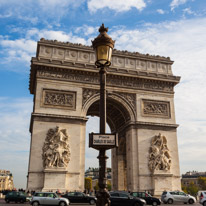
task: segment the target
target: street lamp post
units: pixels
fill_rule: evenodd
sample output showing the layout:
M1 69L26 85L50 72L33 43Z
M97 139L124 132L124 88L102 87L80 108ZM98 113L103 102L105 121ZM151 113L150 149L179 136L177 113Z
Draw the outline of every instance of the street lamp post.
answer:
M112 40L107 33L109 28L105 28L103 23L102 25L99 29L100 34L92 41L92 44L95 51L96 59L95 65L99 68L100 68L99 75L100 73L100 105L99 109L100 121L100 134L106 134L106 68L110 66L111 64L112 48L113 50L115 41ZM106 162L108 157L106 155L106 150L103 146L102 148L99 148L99 157L98 155L99 163L99 191L97 194L97 206L109 206L110 202L109 198L110 196L106 188L106 172L107 174Z

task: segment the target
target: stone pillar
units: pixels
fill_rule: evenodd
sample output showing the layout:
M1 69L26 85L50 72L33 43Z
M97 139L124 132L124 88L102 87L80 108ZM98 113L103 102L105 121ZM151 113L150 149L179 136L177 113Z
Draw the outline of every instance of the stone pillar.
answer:
M27 190L43 191L47 191L51 190L55 191L59 188L63 193L67 190L79 190L84 191L84 183L85 161L85 134L86 120L77 120L77 118L72 120L71 118L65 119L55 118L55 122L53 118L45 118L43 115L33 116L32 133L30 156L30 161L28 175L28 183ZM43 153L48 151L42 151L45 145L46 138L48 139L47 133L51 129L55 129L57 126L65 131L69 135L69 139L68 143L69 147L69 159L68 164L62 165L44 165ZM51 157L52 161L59 161L58 158L61 160L61 155L65 154L61 151L59 152L60 156L57 155L55 160L52 156L56 154L53 146L56 147L56 143L55 145L51 145L52 148L48 150L49 154L51 150L52 151L49 157ZM56 150L61 150L65 148L57 147ZM60 139L65 137L60 135ZM51 135L51 139L55 137Z
M114 148L112 152L112 186L113 190L127 190L127 176L126 159L126 153L122 154L121 149L122 148Z
M139 170L138 172L139 164L138 148L137 141L137 135L136 130L131 127L127 130L126 135L126 150L127 172L127 187L128 191L138 191L139 187L139 183L138 178Z

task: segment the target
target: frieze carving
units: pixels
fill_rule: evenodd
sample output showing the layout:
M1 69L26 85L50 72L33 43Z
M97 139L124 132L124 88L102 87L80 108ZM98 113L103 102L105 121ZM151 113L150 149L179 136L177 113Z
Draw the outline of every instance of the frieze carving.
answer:
M99 93L99 90L89 89L83 89L83 94L82 103L82 107L84 105L86 101L94 95Z
M154 173L155 170L162 170L166 171L170 170L171 164L171 158L167 144L167 140L165 136L161 135L161 133L158 133L160 134L153 137L151 142L151 146L149 149L149 164L148 164L150 171Z
M47 133L46 137L42 150L43 152L42 157L43 161L43 165L45 169L50 168L65 168L67 167L70 160L70 154L69 141L69 137L67 134L66 129L60 129L58 126L54 129L49 129Z
M143 115L147 116L151 116L162 117L170 118L171 114L170 116L170 103L168 102L152 100L147 100L143 99L142 102L142 111Z
M75 109L76 105L76 92L66 91L50 90L44 89L43 92L43 106L54 107L62 108L66 107L66 109Z
M120 95L122 97L128 101L133 108L134 111L136 111L136 94L126 93L114 92Z
M134 112L136 109L136 95L134 94L126 93L114 92L114 94L118 94L119 95L127 101L128 101L133 108ZM99 90L91 89L83 89L83 94L82 103L82 107L88 99L97 94L99 94Z
M47 46L49 42L52 46L54 46L58 45L59 46L57 47L62 46L64 49L66 45L67 46L78 49L85 49L85 50L93 52L92 48L93 47L80 44L68 42L63 42L55 40L47 40L43 38L41 38L40 41L41 44L46 43ZM166 61L170 63L172 63L172 60L171 62L170 57L165 57L157 55L142 54L138 52L130 52L126 50L122 51L114 49L113 54L127 55L135 57L142 57L149 58L157 60L162 60Z
M169 83L157 81L144 80L135 78L122 78L110 76L108 74L107 79L107 85L109 86L113 86L129 88L145 90L157 91L164 92L172 92L173 94L173 87L174 87L173 83ZM99 76L86 73L85 74L59 71L49 70L44 70L46 69L42 70L39 70L37 75L40 77L48 78L65 80L75 82L86 83L91 84L95 84L99 85Z

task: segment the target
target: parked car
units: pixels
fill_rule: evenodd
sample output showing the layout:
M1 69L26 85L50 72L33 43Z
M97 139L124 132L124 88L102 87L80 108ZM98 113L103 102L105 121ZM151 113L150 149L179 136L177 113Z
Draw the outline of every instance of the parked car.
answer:
M155 206L160 205L161 205L161 200L158 198L152 196L146 192L132 192L129 194L135 197L138 197L144 199L145 199L146 203L146 204Z
M16 203L18 202L23 203L27 201L27 195L25 193L16 191L11 191L7 193L5 197L5 200L7 203L12 202L16 202Z
M164 191L162 194L161 198L162 202L166 203L171 204L174 202L182 202L186 204L187 203L192 204L196 202L196 198L183 192L179 191Z
M85 193L79 192L70 192L68 193L67 193L61 196L65 198L66 198L72 203L89 203L90 205L94 205L96 202L97 198L94 196L90 196L83 194Z
M206 206L206 191L201 191L199 197L199 203L203 205L204 206ZM199 192L198 191L198 193L199 193Z
M50 192L38 192L34 194L30 202L30 203L32 206L47 205L52 205L65 206L69 205L69 201L68 199L59 197L56 193Z
M131 196L130 194L126 192L114 191L115 192L110 192L110 196L111 206L144 206L146 203L147 202L143 199Z

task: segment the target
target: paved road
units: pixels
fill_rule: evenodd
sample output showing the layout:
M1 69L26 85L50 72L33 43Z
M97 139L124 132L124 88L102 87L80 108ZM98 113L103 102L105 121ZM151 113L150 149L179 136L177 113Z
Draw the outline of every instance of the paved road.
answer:
M13 203L15 202L7 203L3 200L5 199L0 199L0 206L32 206L28 203L22 203L24 204L20 203ZM90 206L90 204L85 204L87 203L83 204L85 203L81 204L74 203L69 205L74 206ZM198 206L200 206L199 204Z
M5 199L0 199L0 206L30 206L30 205L29 203L19 204L21 203L16 204L18 203L7 203L3 200ZM75 203L69 205L74 206L91 206L88 204L75 204L77 203L73 204ZM184 204L180 203L178 204L173 204L170 206L187 206ZM190 205L190 206L202 206L202 205L198 203L194 203L196 204ZM168 204L161 204L161 206L168 206ZM188 206L189 206L189 205L188 203Z

